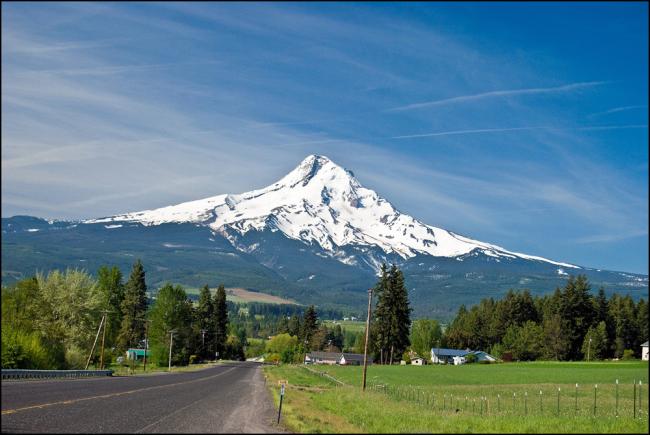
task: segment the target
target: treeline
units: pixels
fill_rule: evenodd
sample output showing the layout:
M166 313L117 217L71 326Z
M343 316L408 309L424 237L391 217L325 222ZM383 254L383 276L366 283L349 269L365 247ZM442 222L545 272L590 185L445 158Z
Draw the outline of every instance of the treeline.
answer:
M143 264L138 260L134 264L126 284L118 267L100 267L96 279L84 271L77 270L55 271L20 281L13 286L2 289L2 368L61 369L84 368L103 316L106 316L104 340L105 346L105 361L114 360L130 348L145 348L146 340L152 356L150 361L163 365L168 364L170 342L173 338L172 365L182 365L202 359L222 358L244 359L245 331L229 324L225 290L221 285L213 298L207 286L202 289L196 307L181 286L168 284L160 288L152 300L148 299ZM98 351L91 362L98 363Z
M295 318L302 318L307 310L305 306L285 304L268 304L256 302L236 303L228 302L230 320L237 328L244 329L248 337L259 338L266 338L280 333L287 332L287 326L290 319L295 323ZM338 319L343 315L340 311L329 309L325 310L319 309L318 316L322 319Z
M302 317L295 314L288 319L284 317L280 318L277 327L277 335L273 336L266 344L265 350L268 354L265 360L273 362L301 363L306 353L310 351L324 351L335 352L345 350L346 338L340 325L336 325L332 328L328 328L325 324L321 322L314 306L310 305L305 311Z
M81 368L85 366L102 318L106 316L104 340L104 363L114 362L130 348L149 350L148 363L168 365L170 340L172 342L172 365L182 365L215 358L236 359L261 355L267 352L265 341L272 336L289 333L303 346L292 350L297 355L311 349L350 349L359 342L358 335L342 330L340 326L328 329L318 318L333 319L342 317L341 311L328 309L316 314L315 308L289 304L237 303L227 301L224 286L220 285L214 294L206 284L197 295L189 295L181 285L164 284L160 289L148 289L143 265L139 260L134 263L126 283L119 268L102 266L94 277L82 270L53 271L47 274L41 273L2 289L2 368L65 369ZM90 362L97 367L100 357L97 350ZM284 359L293 359L285 352Z
M509 356L516 360L576 360L637 357L641 354L640 344L648 340L648 305L644 298L635 303L630 296L613 295L607 299L604 289L600 288L596 296L592 296L590 284L584 275L569 278L564 288L557 288L553 294L533 298L529 291L517 292L511 290L501 300L485 299L467 311L465 306L460 307L455 318L444 333L443 346L460 349L484 350L498 357Z

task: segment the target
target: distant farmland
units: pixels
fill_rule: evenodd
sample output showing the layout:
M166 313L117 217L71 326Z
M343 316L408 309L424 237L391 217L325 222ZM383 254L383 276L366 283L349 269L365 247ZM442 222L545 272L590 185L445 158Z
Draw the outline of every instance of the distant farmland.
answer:
M236 302L258 302L274 304L289 304L298 305L295 301L268 294L250 291L242 288L227 288L226 291L227 299Z
M249 302L256 302L274 304L287 304L298 305L296 301L264 293L251 291L241 288L226 288L226 297L229 301L242 303ZM187 293L191 295L198 295L201 289L197 288L186 288ZM213 296L216 291L216 287L211 289Z

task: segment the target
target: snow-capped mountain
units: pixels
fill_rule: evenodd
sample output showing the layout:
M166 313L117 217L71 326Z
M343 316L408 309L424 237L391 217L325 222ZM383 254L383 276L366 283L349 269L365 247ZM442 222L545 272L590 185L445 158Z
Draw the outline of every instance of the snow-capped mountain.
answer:
M512 252L495 245L474 240L424 223L395 209L389 202L370 189L364 188L349 170L344 169L324 156L310 155L281 180L265 188L240 194L224 194L161 208L85 221L90 223L138 222L144 225L159 225L165 223L194 223L203 224L228 237L227 228L244 235L250 231L281 231L286 237L319 246L327 253L346 263L355 261L345 255L336 255L345 246L364 246L380 248L386 254L396 254L405 259L421 254L439 257L456 257L476 251L495 258L518 258L541 261L568 268L579 269L575 265L558 262L539 257ZM245 246L239 250L250 251Z
M500 296L508 290L526 288L537 294L547 293L564 284L570 275L586 274L595 289L602 286L608 291L647 297L648 275L599 270L514 252L424 223L395 209L388 201L360 184L351 172L342 168L324 156L310 155L293 170L271 186L240 194L226 194L156 209L76 222L46 220L28 216L2 218L2 284L31 276L37 271L81 267L94 274L101 265L117 265L126 275L136 257L141 259L147 272L147 283L153 291L167 281L197 288L206 284L215 287L222 283L227 287L240 287L287 297L304 304L315 303L321 308L333 308L359 314L364 312L367 301L365 290L376 282L376 274L382 262L395 263L403 270L415 315L448 319L460 304L474 304L486 297Z

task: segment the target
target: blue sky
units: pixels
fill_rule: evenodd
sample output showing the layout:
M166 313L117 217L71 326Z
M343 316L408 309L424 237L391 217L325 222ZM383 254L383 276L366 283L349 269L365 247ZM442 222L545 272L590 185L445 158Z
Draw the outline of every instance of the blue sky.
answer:
M425 222L512 250L598 268L648 273L648 28L646 3L273 3L2 3L2 217L23 214L52 218L87 218L158 207L224 193L238 193L271 184L312 153L321 154L354 171L360 182L391 201L397 208Z

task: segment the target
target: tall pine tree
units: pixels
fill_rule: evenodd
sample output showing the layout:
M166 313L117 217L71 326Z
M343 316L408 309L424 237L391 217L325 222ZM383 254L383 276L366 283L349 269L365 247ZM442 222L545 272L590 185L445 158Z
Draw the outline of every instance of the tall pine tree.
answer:
M314 305L310 305L305 312L304 317L302 324L302 332L301 337L304 343L306 343L307 348L310 349L314 346L313 340L314 336L318 329L318 317Z
M393 360L400 357L410 343L409 335L411 322L410 317L411 310L408 299L408 293L405 287L403 273L394 264L388 271L385 264L381 266L381 274L378 282L375 287L378 298L374 319L373 336L375 355L382 364L387 362L392 364Z
M195 325L197 337L201 337L200 346L200 354L201 358L205 358L212 357L214 354L211 337L214 335L214 307L209 287L208 287L207 283L200 291L198 303L196 310L196 320Z
M387 359L390 335L390 322L389 299L390 295L389 282L389 275L385 262L381 267L379 280L372 291L377 297L377 304L373 313L372 326L370 331L372 346L375 355L374 360L384 364Z
M218 357L223 358L226 347L226 344L228 336L228 315L225 289L222 283L218 288L213 302L214 308L214 340L213 338L214 351L218 353Z
M123 352L130 347L137 346L144 337L145 323L143 320L146 314L147 308L147 288L145 280L145 271L139 258L134 264L128 281L125 286L124 294L124 298L121 304L122 318L122 322L118 339L118 349Z
M409 305L408 292L405 286L403 273L393 264L390 271L390 288L392 296L391 313L391 346L390 363L401 356L410 344L410 328L411 324L410 315L412 311Z

